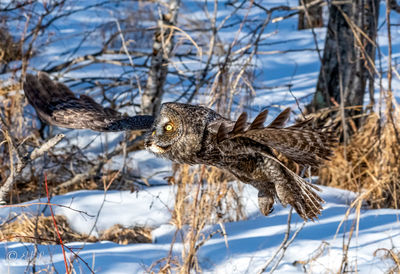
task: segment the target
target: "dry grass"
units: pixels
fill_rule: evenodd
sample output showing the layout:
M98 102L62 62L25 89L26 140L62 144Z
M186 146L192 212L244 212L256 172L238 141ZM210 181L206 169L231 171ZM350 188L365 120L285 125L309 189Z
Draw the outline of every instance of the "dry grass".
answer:
M177 271L181 273L188 273L191 271L201 272L197 259L197 252L202 245L216 234L220 234L225 235L223 222L230 221L236 221L245 218L242 201L239 194L242 190L240 184L232 184L228 182L233 179L232 175L226 173L214 167L181 165L176 164L174 167L174 176L169 179L169 183L177 186L177 190L174 208L171 221L177 228L175 238L181 237L183 244L182 253L180 258L173 257L173 253L152 265L152 269L158 265L161 273L167 273ZM220 223L220 229L209 233L203 231L206 225ZM175 239L171 246L172 250Z
M18 60L22 60L22 55L20 43L19 41L14 41L13 37L10 34L8 30L4 27L0 27L0 63L6 64L12 61Z
M29 217L25 214L20 216L13 222L4 224L1 228L0 233L0 237L2 241L12 241L35 242L42 244L59 244L59 240L51 216L47 216ZM57 214L55 217L58 228L59 228L60 234L64 242L83 241L93 242L96 241L96 237L89 237L86 235L82 235L73 231L70 227L65 217Z
M91 166L88 159L81 159L75 154L72 159L69 157L63 159L63 155L48 155L49 164L51 168L47 169L48 175L48 185L52 195L61 195L72 191L83 190L104 190L104 180L108 182L115 176L115 179L108 190L128 190L132 192L138 189L137 181L140 181L137 175L137 171L127 168L127 172L123 173L115 170L107 170L103 169L99 175L94 174L88 178L79 179L77 182L65 187L58 187L64 182L74 178L73 170L79 173L85 173ZM45 193L42 175L44 171L42 167L38 166L35 163L25 168L24 176L17 178L16 183L9 194L9 203L12 204L20 203L36 199ZM8 163L7 162L0 173L0 177L7 174Z
M374 252L374 257L380 256L382 260L388 260L392 266L390 266L388 270L385 271L385 273L393 274L398 273L400 273L400 252L395 249L396 248L388 249L384 248L380 248Z
M18 83L13 82L5 83L0 81L0 111L6 123L9 125L10 133L17 138L23 139L25 125L23 113L23 106L24 108L23 97L20 91L22 86Z
M172 222L180 228L187 224L193 223L193 218L200 214L202 218L207 224L240 220L244 218L242 201L240 199L241 185L227 183L235 178L233 176L217 168L204 166L192 167L188 165L179 165L179 168L176 168L174 176L169 182L178 186ZM193 213L198 210L197 214Z
M17 217L15 221L3 224L0 229L0 241L13 241L34 242L40 244L59 244L59 240L55 229L54 228L54 224L51 216L39 216L29 217L24 214ZM60 215L56 215L55 218L62 239L64 243L79 241L89 242L104 241L112 241L116 243L125 245L132 243L152 243L151 229L143 227L132 227L126 228L121 225L117 224L106 230L100 233L99 238L78 233L72 230L64 216Z
M119 244L124 245L134 243L151 243L152 241L151 229L144 227L132 227L126 228L119 224L117 224L102 232L98 240L105 241L112 241Z
M364 198L372 208L399 208L400 186L400 144L399 140L400 124L400 112L398 107L391 113L388 112L380 119L377 113L372 113L368 116L363 125L351 138L348 144L342 144L335 150L335 154L331 161L326 163L319 171L319 177L322 184L349 190L363 194Z

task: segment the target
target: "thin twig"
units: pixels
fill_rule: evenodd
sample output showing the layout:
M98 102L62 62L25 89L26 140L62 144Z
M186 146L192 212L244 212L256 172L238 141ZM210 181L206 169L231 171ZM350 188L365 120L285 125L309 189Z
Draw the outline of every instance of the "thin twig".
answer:
M301 226L296 230L290 239L289 239L291 228L291 220L293 209L294 208L291 208L288 215L287 225L287 229L285 233L284 238L280 245L273 256L269 259L257 273L259 274L264 273L269 266L279 254L279 256L277 260L270 271L270 273L271 273L276 270L281 260L282 260L287 249L297 236L300 231L301 231L305 224L305 222L303 222Z
M51 205L49 206L54 226L59 240L61 245L64 261L66 273L68 274L70 273L66 257L66 255L63 242L55 219L54 213L52 209L52 207ZM50 204L50 197L48 189L47 176L46 172L44 175L45 181L45 186L47 199L49 204Z
M42 202L31 202L33 203L23 204L4 205L0 205L0 209L3 208L11 207L14 208L20 208L27 207L35 205L54 206L65 208L66 208L73 211L87 216L92 218L96 216L90 214L85 211L80 210L72 208L72 207L64 205L52 203Z

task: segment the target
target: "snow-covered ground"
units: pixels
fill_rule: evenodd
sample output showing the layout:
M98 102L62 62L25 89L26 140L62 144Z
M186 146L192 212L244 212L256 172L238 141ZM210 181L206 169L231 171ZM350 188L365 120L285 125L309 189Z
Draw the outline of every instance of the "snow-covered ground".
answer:
M76 273L89 273L91 269L98 273L127 273L148 272L152 264L169 253L176 229L170 224L171 210L174 204L175 190L173 186L162 185L143 189L135 193L124 191L80 191L53 197L52 202L66 207L53 206L55 213L64 215L73 229L79 232L96 234L116 224L131 226L139 225L153 227L153 243L121 245L111 242L85 243L70 243L66 245L80 255L74 262ZM326 202L320 219L306 224L288 249L277 269L281 273L296 273L304 271L300 264L294 265L294 261L304 261L316 257L307 266L307 270L313 273L337 272L343 257L343 249L347 242L352 225L358 220L358 230L354 231L348 253L349 268L362 273L382 273L391 267L390 261L373 254L380 248L400 248L400 210L387 209L373 210L362 208L359 221L353 212L345 219L349 205L356 197L355 193L322 186L322 196ZM253 62L257 65L257 85L267 87L259 91L251 103L250 109L257 111L268 106L272 111L270 118L285 106L290 106L297 111L296 97L302 106L310 101L318 78L319 60L316 51L302 50L315 48L313 35L310 30L296 31L297 18L293 17L267 26L265 32L268 38ZM223 224L227 235L216 234L199 249L198 256L200 266L205 273L256 273L275 254L287 231L288 208L276 205L273 213L267 217L261 215L258 210L256 189L245 185L242 198L245 202L246 220ZM31 63L31 68L42 69L50 63L57 63L63 58L73 58L62 54L77 45L70 42L77 38L80 31L93 25L113 21L111 13L100 6L68 17L53 26L54 37L65 37L38 53ZM40 245L36 247L31 243L0 242L0 273L20 273L32 271L30 260L37 251L35 267L36 272L55 269L59 274L65 271L61 247L57 245ZM102 152L103 143L109 143L109 148L118 143L122 134L100 134L87 131L74 131L57 129L67 134L68 143L65 139L59 146L78 144L89 155ZM164 172L150 180L163 185L163 177L169 175L171 166L168 161L160 160L146 152L138 152L130 155L128 162L145 177L160 171ZM50 212L41 205L32 205L24 207L0 207L0 222L22 213L35 214L43 209L48 217ZM107 75L120 72L115 67L95 65L84 69L65 74L64 78ZM183 1L182 18L204 19L203 1ZM386 67L387 38L385 27L379 31L379 43L383 53L382 66ZM95 34L91 34L75 55L91 52L98 45L94 42ZM400 53L400 28L393 28L394 60L398 60ZM227 43L234 39L239 26L233 26L230 30L221 34L220 38ZM291 235L304 223L294 212L292 220ZM216 21L221 22L229 12L224 10L233 7L227 7L220 1L220 13ZM325 29L316 30L319 47L323 47ZM207 226L203 232L206 236L222 227L218 224ZM181 255L182 241L178 238L173 249L174 255ZM399 80L394 78L395 96L399 99ZM267 1L266 6L282 5L282 1ZM261 17L266 15L259 10L249 15L255 17ZM394 13L392 23L399 24L400 17ZM298 50L280 54L269 54L273 51ZM166 100L176 99L176 94L166 94ZM210 15L213 10L213 4L210 0L207 6ZM283 1L295 7L298 1ZM384 17L384 5L381 9L381 22ZM120 161L114 160L113 165L120 166ZM77 1L76 8L86 1ZM323 252L316 256L322 244ZM21 24L13 27L20 29L25 25ZM241 32L250 31L245 28ZM267 270L271 269L273 262Z
M83 243L67 243L96 273L134 273L147 272L152 263L167 256L176 228L169 223L170 210L173 205L174 192L172 186L151 187L133 194L127 191L110 191L105 194L101 191L79 191L52 198L53 203L67 206L68 208L54 206L55 214L64 214L74 230L87 233L91 230L101 205L105 201L93 233L106 229L117 223L127 226L146 225L154 227L153 236L153 243L121 245L111 242ZM265 263L277 250L284 237L287 227L288 209L277 205L274 212L268 217L260 215L257 206L257 193L251 186L245 186L243 193L248 220L225 223L226 238L218 233L200 248L198 255L200 265L205 273L256 273ZM344 219L349 203L356 197L355 193L322 186L322 196L326 202L321 218L315 222L307 223L287 250L285 256L277 269L278 273L295 273L302 272L301 265L292 265L296 261L304 261L315 255L324 242L325 250L306 267L313 273L337 272L342 260L344 243L347 244L348 234L352 225L355 221L355 216L352 212L348 218ZM399 218L400 210L387 209L369 210L362 209L357 232L353 235L348 254L349 269L357 269L359 273L382 273L389 268L389 262L373 254L378 248L400 247L400 227ZM0 273L21 273L25 271L30 258L34 255L34 245L29 243L2 242L0 246ZM36 271L53 267L60 273L65 271L61 247L57 245L39 245L37 250ZM32 213L39 211L36 204L19 210L15 208L1 208L0 214L2 218L23 212ZM89 273L89 269L81 260L75 260L74 269L79 273ZM293 214L291 236L303 223L297 214ZM205 236L219 229L220 225L211 225L204 230ZM173 250L179 256L182 246L179 236ZM50 215L48 208L43 214ZM87 212L85 214L73 210ZM338 230L339 224L344 221Z

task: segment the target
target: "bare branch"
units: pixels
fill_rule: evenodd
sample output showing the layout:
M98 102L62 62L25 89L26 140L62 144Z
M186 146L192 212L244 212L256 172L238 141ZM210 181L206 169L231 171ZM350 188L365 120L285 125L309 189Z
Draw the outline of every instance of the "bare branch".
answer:
M396 0L390 0L388 1L389 7L390 9L398 13L400 13L400 6L397 2Z
M143 144L144 136L140 135L133 140L121 144L117 147L111 152L101 156L98 162L86 172L77 174L71 179L60 184L53 189L54 191L58 191L62 189L62 188L66 188L79 183L97 175L101 170L104 165L111 159L115 156L117 156L124 152L124 148L126 147L126 153L137 150L143 148Z
M29 163L42 156L43 154L51 149L64 138L64 134L59 134L50 139L39 147L34 150L30 153L24 157L20 157L19 153L18 153L17 149L9 136L8 131L3 130L3 134L4 133L9 144L10 150L10 162L12 162L13 153L14 155L15 153L20 160L17 165L15 169L12 163L10 169L10 174L7 179L5 183L1 186L0 191L0 204L6 204L5 199L7 195L12 188L15 182L15 178L20 174L25 166Z
M288 215L287 228L284 238L282 242L278 248L275 253L263 266L257 273L260 274L264 273L269 266L278 255L279 253L279 256L277 260L270 271L270 273L274 272L278 266L281 260L282 260L287 249L297 236L299 232L304 228L305 222L303 222L301 226L296 230L290 239L289 238L291 230L291 220L293 208L291 208Z

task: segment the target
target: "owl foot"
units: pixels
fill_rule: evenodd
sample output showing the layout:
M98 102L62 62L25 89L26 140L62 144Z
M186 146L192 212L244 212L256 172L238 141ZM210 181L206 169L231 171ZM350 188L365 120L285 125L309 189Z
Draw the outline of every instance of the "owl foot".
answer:
M274 208L273 205L275 201L274 202L274 198L266 194L265 192L259 191L258 196L258 202L259 208L261 212L264 216L266 216L273 212Z

